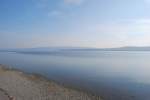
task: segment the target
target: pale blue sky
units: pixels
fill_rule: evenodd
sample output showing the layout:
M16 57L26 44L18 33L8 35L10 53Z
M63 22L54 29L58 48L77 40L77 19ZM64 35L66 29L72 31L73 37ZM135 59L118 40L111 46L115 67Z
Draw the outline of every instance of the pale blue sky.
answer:
M0 0L0 48L33 47L58 46L65 46L86 47L107 47L130 46L145 46L150 45L150 0Z

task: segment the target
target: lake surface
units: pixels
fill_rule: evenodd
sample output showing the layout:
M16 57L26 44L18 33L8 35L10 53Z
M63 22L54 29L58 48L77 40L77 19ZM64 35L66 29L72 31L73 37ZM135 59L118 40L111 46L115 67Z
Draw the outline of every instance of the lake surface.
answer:
M21 53L11 52L0 52L0 63L3 64L8 65L14 68L20 69L24 71L34 73L38 73L44 75L50 79L54 80L61 83L69 84L91 91L100 95L106 100L150 100L150 52L142 51L59 51L59 52L44 54Z

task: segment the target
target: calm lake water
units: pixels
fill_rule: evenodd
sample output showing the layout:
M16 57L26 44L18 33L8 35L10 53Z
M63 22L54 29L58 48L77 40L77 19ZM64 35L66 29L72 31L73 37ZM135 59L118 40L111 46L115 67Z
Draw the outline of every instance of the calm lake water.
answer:
M0 52L0 63L3 64L8 65L14 68L20 69L25 71L28 72L38 73L44 75L50 79L60 82L60 83L71 84L77 87L78 87L92 91L92 92L100 94L105 100L150 100L150 52L138 51L61 51L56 53L42 54L34 54L30 53L30 54L10 52Z

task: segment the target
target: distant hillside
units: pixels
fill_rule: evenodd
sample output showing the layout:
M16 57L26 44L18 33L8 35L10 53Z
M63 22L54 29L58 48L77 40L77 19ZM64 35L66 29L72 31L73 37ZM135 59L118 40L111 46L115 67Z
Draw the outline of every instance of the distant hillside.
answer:
M150 47L139 47L133 46L129 46L127 47L112 48L91 48L77 47L46 47L32 48L23 48L19 49L21 48L17 49L0 49L1 52L13 52L28 53L49 53L53 52L68 51L150 51Z
M150 51L150 47L140 47L128 46L130 47L125 47L115 48L103 49L104 50L117 51Z

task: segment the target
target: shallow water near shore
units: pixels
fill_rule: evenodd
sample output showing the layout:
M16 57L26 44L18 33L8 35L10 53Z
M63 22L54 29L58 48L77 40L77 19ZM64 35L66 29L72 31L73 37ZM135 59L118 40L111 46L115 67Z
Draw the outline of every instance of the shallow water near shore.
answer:
M0 63L3 64L10 66L14 68L20 69L26 72L34 73L38 73L58 82L68 84L91 91L100 95L105 99L103 100L149 100L150 98L150 72L149 74L150 66L150 52L142 51L60 51L58 52L53 53L36 54L28 53L6 52L0 52Z

